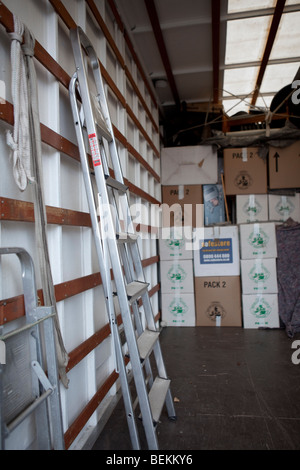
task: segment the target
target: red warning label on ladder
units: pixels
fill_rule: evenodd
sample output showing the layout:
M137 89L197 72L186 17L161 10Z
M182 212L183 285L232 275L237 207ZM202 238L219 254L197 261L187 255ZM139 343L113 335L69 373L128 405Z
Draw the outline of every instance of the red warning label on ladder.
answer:
M99 146L96 135L94 132L93 134L89 134L89 140L91 151L92 158L94 167L101 165L100 152Z

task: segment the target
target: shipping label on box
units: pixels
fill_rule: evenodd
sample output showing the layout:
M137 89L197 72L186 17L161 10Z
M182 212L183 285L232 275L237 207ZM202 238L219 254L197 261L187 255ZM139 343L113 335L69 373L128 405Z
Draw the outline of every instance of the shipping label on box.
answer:
M299 193L294 196L278 195L268 195L269 215L269 219L283 222L287 220L290 216L295 222L300 222L300 195Z
M240 233L241 259L266 258L277 258L277 249L275 227L275 223L271 222L267 223L241 224L239 227Z
M269 146L269 186L271 189L288 188L300 188L300 140L287 147L281 148Z
M246 223L260 221L268 221L268 200L267 195L256 195L253 194L249 195L236 195L236 201L237 223Z
M225 275L232 276L239 275L240 271L238 229L236 226L226 226L222 227L216 226L214 227L207 227L203 230L204 235L202 239L197 240L194 250L194 268L195 276L221 276Z
M276 262L276 258L262 258L264 259L259 259L241 260L241 268L242 286L242 290L243 294L268 293L277 293L278 291L277 279Z
M224 164L225 191L227 195L246 194L265 194L267 191L267 168L266 161L259 156L258 148L231 148L223 150Z
M243 316L243 324L244 328L278 328L280 324L279 318L278 307L278 294L268 294L252 295L242 294Z
M195 294L196 316L196 326L233 326L242 327L240 280L240 276L225 276L217 277L199 277L195 278Z
M180 260L166 261L160 261L161 283L161 292L164 293L180 292L181 293L194 293L193 261L191 260L178 259Z
M163 326L195 326L195 305L194 296L193 292L188 294L162 294L161 303L162 301L162 318Z

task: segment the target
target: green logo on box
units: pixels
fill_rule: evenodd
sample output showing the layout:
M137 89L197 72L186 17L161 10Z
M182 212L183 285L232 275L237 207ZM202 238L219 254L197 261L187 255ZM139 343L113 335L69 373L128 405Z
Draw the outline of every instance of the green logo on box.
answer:
M184 245L184 240L182 239L166 239L165 242L166 246L172 250L177 249L181 249Z
M174 283L177 282L183 282L186 277L186 273L183 268L179 265L173 265L169 270L167 276L170 281Z
M254 231L252 232L248 238L248 242L253 248L258 249L262 249L266 247L268 243L269 239L268 235L262 230L260 229L258 232Z
M258 298L256 302L253 303L250 309L251 313L257 318L264 318L268 317L271 312L271 307L266 300L262 298Z
M250 270L249 275L250 280L254 281L255 283L264 282L268 280L270 276L270 273L265 266L261 265L260 269L258 270L257 266L255 266Z
M185 315L188 311L188 307L186 303L180 298L178 299L174 299L169 306L169 311L172 315L177 316L181 315L179 316Z

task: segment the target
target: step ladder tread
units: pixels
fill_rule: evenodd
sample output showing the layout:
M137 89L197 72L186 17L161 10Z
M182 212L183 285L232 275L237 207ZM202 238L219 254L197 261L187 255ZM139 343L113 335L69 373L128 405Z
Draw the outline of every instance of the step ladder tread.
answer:
M105 176L106 184L111 187L117 190L125 193L127 191L128 187L124 184L113 178L109 175L105 174Z
M130 305L131 304L144 293L148 289L149 283L144 282L140 281L132 281L131 283L127 284L126 289L127 294Z
M133 243L137 241L138 237L138 235L133 233L120 232L116 234L116 236L118 243Z
M171 380L159 377L156 377L152 386L149 393L149 401L153 419L154 424L157 424L159 420L166 398L170 385Z
M152 350L159 337L160 333L157 331L153 331L146 329L144 331L139 337L137 341L138 348L140 355L141 360L143 361L148 357Z

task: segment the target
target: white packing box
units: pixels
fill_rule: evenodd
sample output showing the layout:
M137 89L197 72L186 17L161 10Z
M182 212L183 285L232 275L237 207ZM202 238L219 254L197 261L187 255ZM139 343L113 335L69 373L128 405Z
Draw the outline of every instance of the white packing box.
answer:
M160 230L159 245L160 260L185 259L193 259L192 236L193 232L191 227L178 227L165 227Z
M162 294L162 326L195 326L195 306L194 293L184 294L180 294Z
M244 328L279 328L280 324L278 309L278 294L264 294L252 295L242 294L243 316L243 324Z
M218 161L217 152L212 145L194 146L166 147L161 149L161 185L188 185L211 184L216 184L218 180Z
M274 195L268 194L269 215L269 220L286 221L290 216L295 222L300 222L300 195L298 192L295 196L281 195Z
M243 294L252 294L261 293L265 294L274 293L278 293L277 277L276 262L276 258L264 258L260 259L253 259L241 260L241 268L242 290Z
M260 221L268 221L268 198L266 194L254 195L252 194L247 195L236 195L236 204L237 224L246 223Z
M240 235L241 259L266 258L277 258L277 247L276 240L275 223L271 222L267 222L265 223L243 224L239 225Z
M193 293L194 291L193 260L175 259L171 261L160 261L161 285L161 293L172 293L176 292L185 293Z
M239 247L238 226L215 226L213 227L204 227L202 238L197 239L194 244L194 272L196 277L207 276L236 276L240 274L240 264Z

